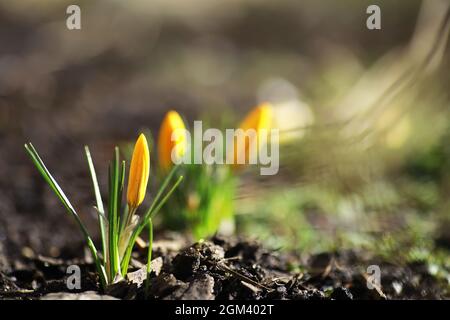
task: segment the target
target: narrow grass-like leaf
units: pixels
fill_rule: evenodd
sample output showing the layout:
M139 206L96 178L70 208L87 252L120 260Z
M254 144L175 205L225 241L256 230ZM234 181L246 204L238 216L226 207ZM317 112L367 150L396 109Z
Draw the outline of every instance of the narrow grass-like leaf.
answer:
M118 200L117 207L117 219L116 223L117 229L117 233L120 234L119 232L120 228L120 217L121 217L120 213L122 201L122 193L123 195L125 177L126 167L125 161L122 161L120 169L119 178L119 186L118 197L117 202Z
M119 168L119 150L116 146L111 167L110 168L110 172L109 188L110 192L108 218L109 245L110 269L110 283L114 280L118 272L120 267L118 249L118 231L117 224L118 220L117 218L118 214L119 194L120 179Z
M168 183L164 183L159 191L157 196L152 204L151 207L152 210L149 210L146 215L141 218L132 235L129 242L123 259L121 263L122 274L124 277L127 273L129 263L131 256L132 250L134 246L136 239L145 227L149 222L153 215L160 210L160 209L169 198L181 182L183 180L183 176L180 176L172 187L167 193L161 201L159 201L157 205L155 204L160 197L158 195L162 195L162 194L166 188Z
M130 209L128 205L126 205L124 209L123 215L120 222L120 229L119 227L120 232L119 235L122 234L123 230L124 230L128 220L128 217L130 213Z
M99 224L102 243L103 253L103 259L106 260L107 250L107 237L104 218L105 218L104 207L98 182L96 173L91 154L89 150L88 146L85 146L85 152L88 163L90 173L94 190L95 197L96 199Z
M108 282L110 283L112 282L114 277L113 264L112 259L113 261L113 256L112 245L113 241L112 236L112 229L111 231L112 225L111 221L112 211L112 207L113 209L112 203L113 199L112 198L113 187L112 164L110 164L108 168L108 193L109 197L108 198L108 230L107 228L108 233L107 244L108 252L107 265L106 267L108 271Z
M174 166L164 180L157 193L151 205L144 215L143 214L144 219L151 215L151 214L159 200L162 195L166 189L170 181L179 167L180 166Z
M147 267L146 272L147 270L147 275L145 283L145 291L146 297L148 294L150 280L151 266L152 257L153 237L153 226L152 219L150 219L148 224L149 238L148 250L147 261Z
M183 176L180 176L172 187L169 191L164 197L153 210L148 217L144 220L144 224L147 224L150 219L153 218L156 213L158 213L161 208L167 201L178 186L181 182L183 180Z
M97 250L86 228L79 217L77 213L70 202L65 194L56 181L50 173L34 147L31 143L27 143L29 144L25 144L25 148L31 159L40 173L51 188L60 200L66 209L69 214L74 218L81 230L89 248L95 262L102 286L106 285L106 280L98 255Z
M144 227L138 224L129 241L127 245L127 250L126 248L125 254L121 262L122 274L125 276L127 272L129 262L134 244L136 240L143 228ZM175 173L178 167L174 166L164 180L157 193L151 205L147 211L141 219L142 222L146 217L150 216L154 208L158 202L163 193L166 189L171 179ZM139 227L140 229L136 234L136 232ZM127 213L128 215L131 213Z

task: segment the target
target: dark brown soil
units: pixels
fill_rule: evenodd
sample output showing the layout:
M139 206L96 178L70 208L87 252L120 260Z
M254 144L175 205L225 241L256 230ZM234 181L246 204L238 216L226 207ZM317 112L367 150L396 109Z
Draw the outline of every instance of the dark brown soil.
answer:
M178 249L187 240L178 238L155 242L154 261L163 262L151 274L148 296L145 295L143 280L145 273L142 264L145 260L145 248L135 251L133 263L134 267L127 280L112 286L107 290L106 294L121 299L186 299L219 300L238 299L263 300L272 299L316 300L329 299L345 300L358 299L439 299L446 298L442 293L443 284L430 274L426 266L420 263L404 266L397 266L350 251L332 254L325 253L302 259L293 254L269 251L256 242L216 237L210 240L198 243ZM48 297L65 298L65 292L94 291L104 294L98 287L94 266L85 259L56 259L37 256L29 249L24 249L21 258L14 262L16 267L9 272L0 272L0 299L38 299L50 293L62 293L61 295ZM66 267L72 264L80 265L82 275L82 290L68 290L66 284ZM368 289L366 269L371 264L379 264L381 271L381 286L373 289Z

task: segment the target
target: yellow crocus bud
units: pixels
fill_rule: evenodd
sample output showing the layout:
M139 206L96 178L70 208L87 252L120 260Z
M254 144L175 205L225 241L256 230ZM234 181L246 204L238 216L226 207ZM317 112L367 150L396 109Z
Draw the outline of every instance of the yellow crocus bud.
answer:
M146 138L144 134L140 134L140 135L135 145L130 166L129 179L128 183L127 196L127 203L130 208L137 208L143 201L145 197L149 175L150 167L150 159L149 150Z
M158 149L159 163L162 169L166 172L173 165L172 156L172 151L178 160L184 156L187 148L186 128L180 115L175 111L169 111L165 116L162 122L159 133L158 142Z
M241 145L237 144L237 139L235 139L234 148L234 165L235 167L239 166L238 161L238 155L243 153L245 158L243 159L249 159L250 151L253 150L257 152L262 145L261 141L267 141L268 136L268 132L271 128L273 116L273 106L269 103L262 103L251 110L244 119L239 126L244 132L252 129L256 131L256 137L251 136Z

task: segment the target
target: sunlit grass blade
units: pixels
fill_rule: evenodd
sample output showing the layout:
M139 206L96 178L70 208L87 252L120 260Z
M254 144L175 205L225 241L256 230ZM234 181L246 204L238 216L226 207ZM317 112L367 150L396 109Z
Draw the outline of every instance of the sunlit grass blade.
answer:
M104 222L105 216L104 207L99 186L95 169L91 155L88 146L85 146L85 152L88 163L90 173L94 190L97 205L96 207L98 214L99 224L102 242L103 255L103 259L106 259L107 251L106 253L107 247L106 239L107 235L106 236L105 220Z
M155 206L158 202L163 193L166 189L169 183L177 170L178 170L179 166L174 166L164 180L155 197L151 205L144 215L144 219L150 215L153 210Z
M148 251L147 258L147 267L146 272L147 270L147 275L145 283L145 293L147 297L148 293L148 292L150 280L151 264L152 258L153 236L153 226L152 219L150 219L148 223L149 237Z
M118 272L120 266L118 248L118 229L117 224L118 220L119 194L120 181L119 166L119 150L116 146L113 158L112 164L109 171L110 176L109 181L109 195L108 218L108 225L109 257L109 262L110 282L113 282L114 278Z
M125 175L126 169L126 165L125 161L122 161L120 169L119 182L118 200L117 209L117 223L116 221L117 231L120 236L120 219L121 215L120 213L122 200L122 196L124 188Z
M150 213L146 218L145 216L144 225L147 224L150 219L153 218L156 213L160 211L161 207L165 204L175 190L181 182L183 180L183 176L179 176L179 177L175 183L169 191L153 210Z
M97 250L92 240L89 235L87 230L70 202L65 194L56 181L50 173L42 160L32 144L28 143L29 144L25 144L25 148L31 159L40 173L51 188L60 200L66 209L69 214L73 217L79 226L81 230L89 248L95 262L102 286L106 285L106 280L97 252Z
M119 229L120 230L119 234L122 234L126 226L130 212L129 205L125 206L122 218L120 222Z
M133 233L128 244L124 257L121 263L122 275L125 276L127 272L130 259L133 247L136 239L145 227L149 222L153 215L160 210L160 209L169 198L181 182L183 180L183 176L180 176L172 187L163 198L158 202L168 185L169 180L173 175L176 169L172 169L171 173L167 177L163 184L159 190L150 208L142 218L141 218L139 223Z

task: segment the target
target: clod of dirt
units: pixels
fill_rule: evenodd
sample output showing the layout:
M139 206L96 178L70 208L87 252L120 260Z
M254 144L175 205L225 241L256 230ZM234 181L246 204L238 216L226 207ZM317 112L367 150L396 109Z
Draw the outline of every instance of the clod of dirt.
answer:
M209 275L205 274L204 275L200 275L196 277L190 282L188 287L182 286L180 287L165 299L197 300L214 300L215 297L213 293L214 285L214 278Z
M5 292L5 293L8 292L15 291L19 290L19 288L11 279L1 272L0 273L0 291Z
M109 295L118 298L128 300L135 300L138 295L138 285L135 283L128 282L124 280L118 282L108 286L105 291L107 295Z
M315 289L303 289L297 287L297 288L293 289L290 298L294 300L323 300L327 299L323 292L319 290Z
M334 290L333 291L330 297L333 299L338 300L353 300L353 296L349 290L347 288L343 287L339 287Z
M210 242L202 242L202 243L198 245L199 251L202 254L203 258L207 258L214 261L219 261L225 258L225 253L224 248L218 245L216 245Z
M157 277L152 279L150 283L150 293L154 298L158 298L163 299L170 295L176 290L182 288L182 293L188 288L188 284L176 279L173 274L168 274L162 273Z
M137 284L139 288L147 278L147 267L145 264L144 266L137 270L133 272L128 272L127 277L126 275L127 280L131 283ZM157 258L151 261L150 270L151 268L151 273L157 276L160 274L163 266L163 259L160 257Z
M196 272L200 266L200 262L201 256L200 252L193 247L188 247L188 248L179 253L172 261L173 273L177 279L185 280Z
M147 273L146 266L143 267L133 272L129 272L126 276L126 279L131 283L137 284L139 288L142 284L143 284L147 277Z
M246 242L239 242L228 250L227 251L225 256L228 258L235 257L239 257L246 261L253 262L257 261L260 258L261 254L260 246L256 243L248 242L244 241Z

